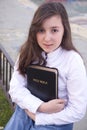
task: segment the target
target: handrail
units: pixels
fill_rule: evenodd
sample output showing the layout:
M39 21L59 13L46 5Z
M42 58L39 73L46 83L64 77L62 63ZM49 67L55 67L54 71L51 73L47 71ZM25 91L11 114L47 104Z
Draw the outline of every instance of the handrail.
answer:
M8 100L13 107L12 101L11 103L11 99L8 93L9 87L9 82L11 78L13 70L14 64L13 60L11 58L2 45L0 43L0 87L1 85L3 89Z

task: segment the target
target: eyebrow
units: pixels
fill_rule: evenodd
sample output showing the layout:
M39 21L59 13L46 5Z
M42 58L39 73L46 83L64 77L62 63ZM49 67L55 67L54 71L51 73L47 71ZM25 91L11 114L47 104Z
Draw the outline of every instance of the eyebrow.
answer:
M50 28L59 28L59 26L53 26Z
M49 28L61 28L58 26L52 26ZM41 28L45 29L44 28L43 25Z

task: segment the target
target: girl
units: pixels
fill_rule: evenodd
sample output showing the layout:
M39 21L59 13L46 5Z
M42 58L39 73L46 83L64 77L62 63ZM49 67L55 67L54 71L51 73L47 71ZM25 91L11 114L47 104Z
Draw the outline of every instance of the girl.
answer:
M72 43L71 32L70 26L66 10L62 4L57 2L49 2L41 5L37 10L34 16L31 24L27 41L23 44L21 48L19 57L16 63L14 68L14 72L10 83L10 88L9 93L12 99L12 101L16 103L17 105L16 109L12 117L6 126L4 130L72 130L73 128L73 123L78 121L82 118L84 117L86 111L87 101L87 85L86 72L83 61L77 50L75 48ZM56 99L46 102L44 102L38 98L31 94L31 93L27 88L27 78L26 71L27 67L32 64L43 65L49 67L53 67L58 69L59 73L58 82L59 80L58 89L58 99Z

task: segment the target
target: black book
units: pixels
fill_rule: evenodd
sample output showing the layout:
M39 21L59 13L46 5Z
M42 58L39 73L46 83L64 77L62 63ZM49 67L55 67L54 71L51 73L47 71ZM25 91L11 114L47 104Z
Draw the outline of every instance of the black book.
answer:
M44 101L46 102L50 100L58 98L58 70L55 68L44 67L42 66L32 65L28 67L26 72L27 76L28 88L32 94Z

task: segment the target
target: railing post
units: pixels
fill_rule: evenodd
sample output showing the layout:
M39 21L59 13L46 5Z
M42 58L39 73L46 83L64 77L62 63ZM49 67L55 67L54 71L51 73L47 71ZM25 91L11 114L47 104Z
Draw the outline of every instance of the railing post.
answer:
M6 74L6 91L8 91L8 62L6 58L6 64L5 68Z
M9 65L9 82L11 80L12 70L12 68L10 64Z
M1 69L2 65L2 54L0 49L0 81L1 79L2 73Z
M9 87L9 82L11 78L12 74L12 70L13 70L14 63L6 51L0 43L0 88L2 85L3 91L4 89L5 94L7 97L7 98L9 101L12 107L13 106L13 102L12 104L11 99L8 93Z
M2 67L2 80L4 86L4 77L5 69L4 71L5 65L5 60L4 55L3 53L2 62L3 62Z

